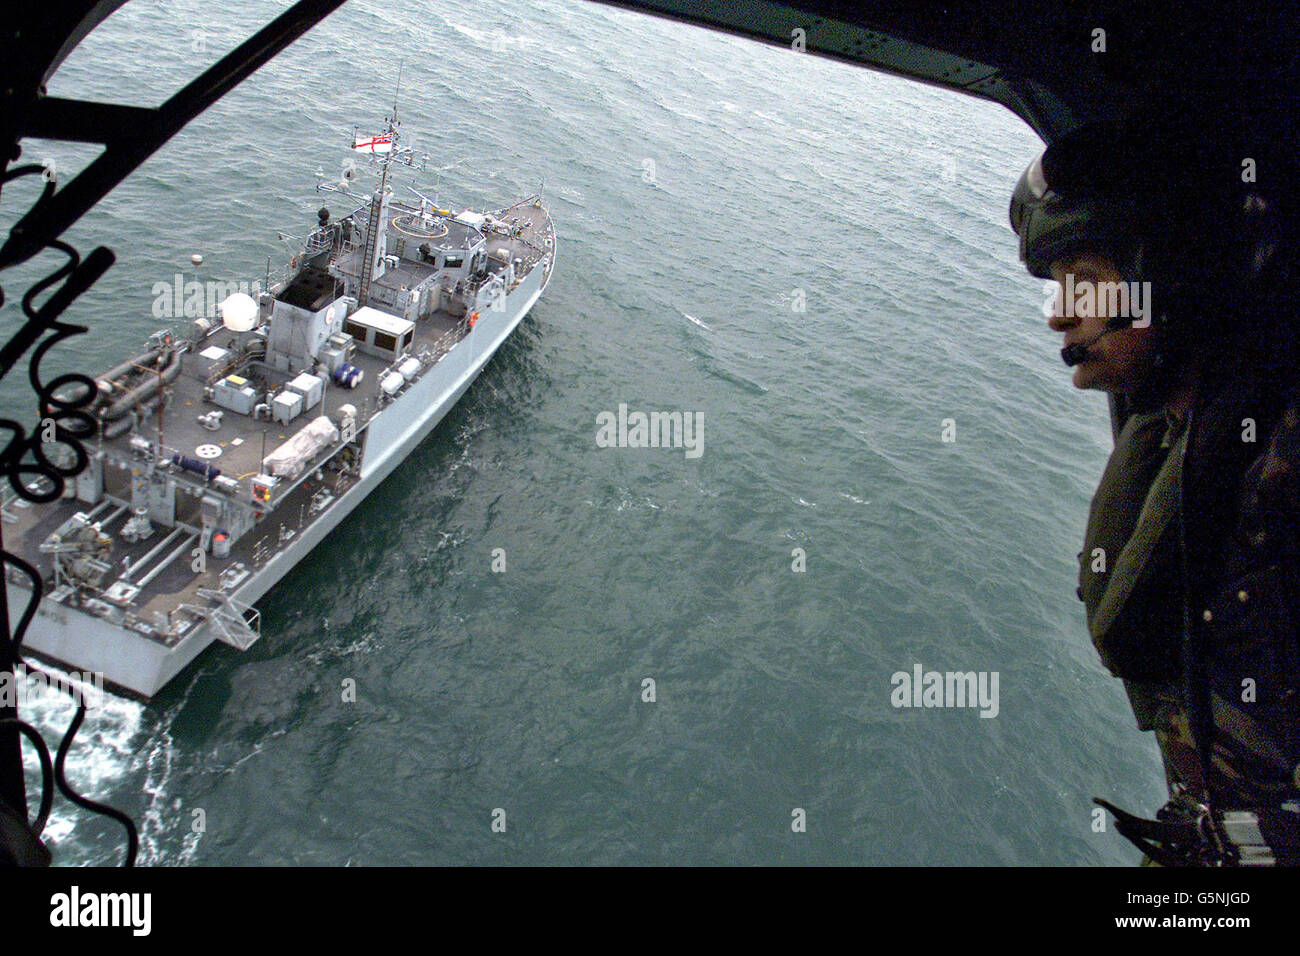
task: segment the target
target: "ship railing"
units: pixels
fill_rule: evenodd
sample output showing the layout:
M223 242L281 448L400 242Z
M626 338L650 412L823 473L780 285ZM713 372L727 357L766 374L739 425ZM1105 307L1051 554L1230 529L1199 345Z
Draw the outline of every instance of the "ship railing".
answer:
M500 212L504 212L525 206L531 206L535 204L540 204L541 193L535 193L521 199L510 205L501 209Z
M304 253L309 256L314 255L331 248L335 249L337 254L341 254L355 250L360 245L357 241L355 231L347 238L343 238L335 231L328 230L324 231L318 230L320 236L319 240L316 233L308 237L307 243L304 247Z
M327 228L317 228L310 233L304 243L303 254L308 257L313 256L330 248L335 230Z
M266 357L266 346L264 341L252 340L236 351L220 365L214 367L204 379L204 387L213 387L220 380L231 374L236 373L250 361L264 361Z
M477 299L479 293L484 287L501 282L501 274L493 273L479 279L468 278L461 280L462 284L459 294L465 299L467 303L471 303Z
M236 600L224 590L199 588L196 595L215 603L215 607L205 608L185 607L190 611L206 618L214 628L218 639L242 651L247 649L260 638L260 612L252 606Z
M441 361L465 335L468 331L468 317L466 316L431 342L420 347L412 356L420 360L420 371L416 374L421 374ZM374 397L381 408L391 398L378 383L384 376L379 376L376 380L376 390ZM370 399L366 398L366 411L363 411L363 419L367 421L371 417L368 413ZM400 363L400 359L385 372L395 370Z
M237 354L232 358L228 359L220 365L215 367L204 379L204 385L211 388L220 380L237 371L242 363L247 356Z
M286 266L271 272L267 275L260 277L251 283L250 291L255 297L263 291L269 291L277 286L289 283L296 273L296 269Z
M430 356L429 364L436 364L442 357L448 353L455 344L454 338L455 328L445 333L431 343L429 347Z
M333 267L337 266L340 261L357 250L359 246L354 233L353 236L341 242L338 247L335 255L331 257L329 265Z

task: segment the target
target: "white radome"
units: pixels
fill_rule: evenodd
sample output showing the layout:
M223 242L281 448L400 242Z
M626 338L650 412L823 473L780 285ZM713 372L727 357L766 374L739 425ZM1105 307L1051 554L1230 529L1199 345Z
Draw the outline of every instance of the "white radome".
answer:
M223 324L226 329L237 332L249 331L254 328L259 309L258 305L250 295L240 292L236 292L224 299L219 306Z

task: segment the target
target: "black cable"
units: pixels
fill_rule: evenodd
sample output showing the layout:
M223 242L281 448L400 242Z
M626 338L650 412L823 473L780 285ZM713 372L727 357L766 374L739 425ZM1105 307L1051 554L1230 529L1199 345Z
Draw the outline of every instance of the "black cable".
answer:
M91 800L75 792L67 782L64 773L64 763L74 737L85 717L86 709L84 701L78 701L78 708L72 722L60 743L56 756L54 770L54 780L64 797L87 811L112 818L122 824L127 833L127 848L123 866L133 867L138 853L139 840L137 828L131 818L121 811L108 805Z
M73 449L73 465L52 463L41 446L41 425L29 436L18 422L0 419L0 429L11 433L0 455L0 472L22 499L40 504L59 499L65 486L88 462L83 440L94 434L99 424L86 412L97 396L97 383L82 374L60 375L46 384L40 381L39 365L46 352L59 342L89 329L56 321L58 316L99 278L114 261L110 250L97 246L83 263L73 248L57 238L185 125L336 9L345 0L298 0L282 13L153 110L65 101L67 129L56 118L50 138L104 142L106 150L63 189L56 192L54 176L46 174L42 195L11 229L0 249L0 269L27 260L49 247L65 253L69 261L30 289L22 303L28 321L0 349L0 379L4 378L22 355L35 346L29 365L29 378L38 395L41 417L55 420L55 442ZM13 669L21 660L18 649L42 593L36 569L5 553L0 536L0 574L8 562L33 578L33 598L13 636L3 633L8 624L7 603L0 605L0 655L0 665ZM133 864L139 843L133 823L124 814L75 794L63 778L64 760L86 711L82 705L59 746L53 777L62 793L83 808L118 819L128 830L127 866ZM30 116L18 110L15 119L5 116L0 164L16 160L22 152L17 142L22 135L43 135L38 121L49 117L34 108ZM21 176L47 172L43 165L27 164L0 171L0 187ZM106 117L119 118L124 114L135 118L140 129L113 131L94 128ZM17 797L23 799L20 743L16 738ZM34 297L60 281L64 282L37 308ZM80 385L84 393L71 399L59 396L70 385ZM0 578L0 601L7 601L6 578ZM23 482L22 476L33 474L43 480ZM0 307L6 301L0 287ZM29 454L34 464L23 462Z
M29 823L35 836L39 837L43 831L49 816L53 800L55 771L52 764L48 748L42 736L33 726L17 718L0 719L0 727L14 727L29 740L37 752L41 768L42 793L36 821Z
M90 461L84 441L96 433L99 424L86 410L96 398L96 384L89 376L78 373L63 374L44 383L39 366L50 349L65 339L88 332L88 327L58 321L58 317L112 262L111 252L97 248L85 264L73 246L54 238L44 245L64 254L68 260L32 285L20 302L27 323L0 349L0 378L4 377L27 349L35 346L28 361L28 378L38 398L39 421L30 434L18 421L0 418L0 429L10 434L0 454L0 472L19 496L32 503L50 503L62 497L67 480L80 473ZM15 675L19 665L67 693L78 708L59 744L53 763L41 734L31 725L14 717L0 720L0 727L12 727L29 740L37 751L41 769L42 796L36 822L30 825L38 838L47 822L55 786L66 799L85 810L117 821L126 829L127 843L124 866L134 866L139 846L138 830L131 818L121 811L78 794L66 780L66 759L87 712L84 701L68 681L54 679L46 672L25 662L20 647L45 590L37 568L6 550L0 540L0 567L5 575L0 596L7 595L8 568L13 567L29 579L32 594L11 634L2 636L7 645L7 662ZM47 419L54 424L52 443L72 450L71 464L57 464L46 455ZM29 164L0 173L0 186L19 177L45 171L41 165ZM49 177L42 192L42 201L54 191L55 182ZM80 394L65 398L68 386L80 386ZM39 306L36 297L57 285ZM0 307L6 301L0 286Z
M52 796L51 778L64 797L85 810L114 819L126 829L127 847L124 866L134 866L139 846L138 830L129 816L113 807L89 799L77 793L67 781L65 773L66 757L86 714L86 706L67 682L55 679L48 672L27 663L21 655L20 648L27 628L34 616L43 592L43 584L37 570L24 560L6 550L0 550L0 565L12 565L28 576L32 585L32 594L12 635L8 640L15 664L22 664L27 672L42 675L49 686L56 686L65 691L78 706L77 712L60 742L51 772L48 748L35 730L24 722L11 719L0 721L0 726L16 725L18 730L36 743L42 771L42 800L37 835L43 828Z

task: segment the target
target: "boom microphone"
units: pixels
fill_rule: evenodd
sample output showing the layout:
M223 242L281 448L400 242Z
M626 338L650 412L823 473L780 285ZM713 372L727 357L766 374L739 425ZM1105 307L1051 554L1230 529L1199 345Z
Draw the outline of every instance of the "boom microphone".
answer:
M1060 353L1062 360L1067 367L1074 367L1085 361L1089 356L1089 350L1104 337L1112 332L1132 326L1132 320L1124 317L1116 317L1107 321L1104 329L1085 343L1073 343L1062 348Z

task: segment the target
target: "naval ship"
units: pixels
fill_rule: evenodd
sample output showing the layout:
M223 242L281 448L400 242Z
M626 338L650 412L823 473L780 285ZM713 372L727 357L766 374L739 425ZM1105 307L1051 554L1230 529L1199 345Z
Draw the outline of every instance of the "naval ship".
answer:
M0 504L6 546L39 572L44 592L24 638L24 650L120 693L148 700L216 640L245 650L261 637L256 602L308 553L431 432L538 300L550 280L556 257L555 229L539 194L494 211L450 210L410 186L414 201L395 196L390 173L398 165L421 168L401 139L395 106L382 135L352 138L352 150L368 154L375 188L362 196L355 175L317 188L344 194L356 207L340 219L324 208L284 268L222 301L218 316L152 334L144 351L100 375L90 409L98 432L85 441L86 466L52 502L32 503L48 479L36 478L22 497L8 489ZM10 621L18 621L32 598L32 580L11 566L8 587Z

